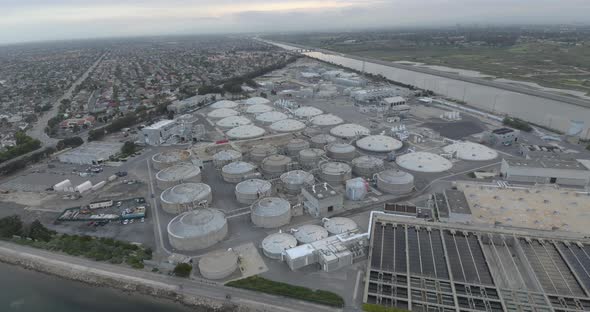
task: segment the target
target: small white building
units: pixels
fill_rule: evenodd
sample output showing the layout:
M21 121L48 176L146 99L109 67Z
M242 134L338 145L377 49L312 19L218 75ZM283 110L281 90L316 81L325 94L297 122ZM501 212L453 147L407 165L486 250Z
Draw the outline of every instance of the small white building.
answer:
M563 159L510 159L502 159L500 171L503 177L508 181L533 183L556 184L578 186L586 186L590 184L590 171L587 160Z
M179 132L178 125L175 120L163 120L155 123L142 129L143 141L148 145L160 145L164 143L171 137Z
M58 156L59 161L63 163L69 163L83 165L88 165L99 164L103 162L108 161L110 157L115 155L120 152L123 143L115 142L90 142L63 153Z

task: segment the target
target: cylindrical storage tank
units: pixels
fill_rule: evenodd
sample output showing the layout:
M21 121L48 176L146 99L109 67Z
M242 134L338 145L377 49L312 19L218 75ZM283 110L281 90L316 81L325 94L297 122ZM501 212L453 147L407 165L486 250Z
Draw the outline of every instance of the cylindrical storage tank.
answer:
M177 216L170 221L167 228L170 244L176 249L184 251L193 251L207 248L214 245L224 239L227 234L228 228L227 221L224 214L220 210L209 208L204 208L186 212Z
M236 116L240 114L235 110L227 108L219 108L221 109L216 109L212 111L207 114L207 117L211 119L221 119L232 116Z
M352 124L342 124L335 127L330 130L330 134L337 137L344 139L350 139L361 136L366 136L370 134L370 130L363 126L356 124Z
M213 155L213 163L216 168L221 168L226 165L232 162L241 160L242 158L242 153L235 150L224 150L220 151Z
M299 162L303 168L316 168L321 158L325 156L325 152L323 149L313 148L308 148L310 149L305 149L299 152Z
M368 192L368 183L362 178L351 179L346 181L346 188L345 186L346 197L350 200L354 201L358 201L363 200Z
M259 163L267 157L271 155L279 154L278 153L278 148L275 146L271 144L260 144L252 146L249 152L250 156L250 161L257 163Z
M307 137L311 138L312 137L318 135L322 133L322 129L321 129L317 127L313 127L307 126L302 133L304 135Z
M251 204L264 197L270 196L272 193L272 185L269 181L258 179L250 179L241 182L236 185L235 192L236 198L239 203L246 204Z
M192 154L191 150L179 150L175 149L173 150L169 150L158 153L152 156L152 161L153 165L156 170L160 170L177 164L189 160Z
M356 158L352 160L353 169L353 173L359 176L370 178L376 173L380 172L384 170L384 162L382 159L372 156L368 156L364 155L366 156L361 156Z
M337 138L328 134L318 134L320 135L313 136L310 141L311 141L311 147L316 148L322 149L327 145L336 142Z
M181 163L176 165L166 168L160 171L156 174L156 178L157 186L161 189L165 189L181 183L190 182L201 182L201 171L199 167L194 165L190 163Z
M353 160L356 156L356 149L353 145L344 143L332 143L327 145L326 149L328 157L337 160L349 161Z
M177 214L187 210L188 207L196 207L198 203L203 201L212 202L212 193L209 185L202 183L183 183L164 190L160 195L162 209L167 212Z
M290 249L297 246L297 239L293 235L286 233L274 233L267 236L262 242L262 249L264 254L269 258L278 260L282 259L282 253L286 250Z
M354 220L348 218L340 217L333 217L335 218L324 219L323 225L331 235L337 235L347 233L353 233L358 231L358 226Z
M244 104L247 105L253 105L264 104L268 104L271 102L268 99L260 97L253 97L244 101Z
M303 139L297 138L290 140L286 146L286 154L293 157L294 156L298 156L299 152L302 150L310 147L310 143L307 141Z
M377 153L386 153L398 150L403 146L402 142L392 137L383 135L372 135L360 139L356 141L356 145L361 149L367 151Z
M414 176L407 172L399 170L395 170L386 170L376 174L374 178L375 178L378 189L384 192L392 194L401 194L408 193L412 191L414 186Z
M317 225L303 225L294 230L293 235L299 243L304 244L312 243L326 238L329 236L328 231L324 227Z
M231 139L242 140L257 138L263 136L266 132L264 129L253 125L244 125L233 128L226 132L227 137Z
M238 105L236 102L228 100L221 100L211 105L210 108L215 109L219 109L223 108L230 109L237 107Z
M255 104L257 105L252 105L248 107L247 106L246 113L251 114L257 114L264 113L268 112L273 111L273 108L270 106L262 104Z
M321 179L327 182L332 183L343 183L348 180L351 179L352 171L351 167L348 164L340 162L325 162L320 165L320 175Z
M252 164L246 162L240 161L236 161L238 162L233 162L223 166L222 171L222 176L225 181L231 183L238 183L244 180L245 177L255 172L256 166Z
M269 111L271 112L267 112L256 115L256 121L262 124L263 125L268 126L278 121L288 119L287 115L281 112L275 111Z
M323 114L323 111L314 107L309 106L305 106L297 109L292 112L299 118L307 118Z
M335 115L331 114L322 114L324 115L319 115L314 117L311 119L311 123L315 126L322 127L330 127L335 126L344 122L341 118Z
M198 263L199 270L201 275L205 278L213 280L223 279L231 275L238 267L238 256L234 251L230 250L225 250L227 251L214 252L206 255L201 258Z
M285 192L291 194L295 195L301 193L302 188L307 185L311 185L314 181L314 177L311 173L301 170L294 170L281 174L280 178L283 183Z
M230 116L217 121L216 125L220 128L225 129L230 129L235 128L237 127L251 124L251 120L246 117L242 116Z
M300 131L304 129L305 129L306 125L303 123L297 120L291 119L285 119L276 122L270 125L270 129L273 131L281 133L294 132Z
M277 197L265 197L254 203L251 208L251 220L256 226L264 228L276 228L288 224L291 219L291 205L287 200Z
M276 155L272 155L267 157L262 161L261 166L262 172L267 176L271 177L275 177L289 170L292 159L287 156L278 154Z

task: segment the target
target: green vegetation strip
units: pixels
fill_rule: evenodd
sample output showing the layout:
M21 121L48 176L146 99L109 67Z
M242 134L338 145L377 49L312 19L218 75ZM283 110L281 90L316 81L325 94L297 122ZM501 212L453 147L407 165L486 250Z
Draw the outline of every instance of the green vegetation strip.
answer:
M408 312L405 310L393 307L386 307L381 305L371 304L363 304L363 311L370 312Z
M531 132L533 129L528 123L520 119L516 118L507 117L503 119L503 124L507 126L527 132Z
M228 282L226 286L251 290L258 291L265 293L287 297L311 302L336 307L341 307L344 305L344 301L342 297L332 292L320 290L314 290L307 288L269 280L258 276L253 276L244 279Z

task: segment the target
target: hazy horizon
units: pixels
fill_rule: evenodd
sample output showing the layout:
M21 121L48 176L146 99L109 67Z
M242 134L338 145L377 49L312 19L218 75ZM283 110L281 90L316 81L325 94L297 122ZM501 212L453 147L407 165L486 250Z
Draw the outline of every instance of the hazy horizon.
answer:
M300 0L202 0L198 1L180 0L149 0L145 1L133 0L124 2L111 0L96 1L84 0L56 0L49 3L42 0L4 0L0 6L0 26L3 30L0 34L0 44L25 43L25 42L146 36L274 32L349 31L378 28L426 27L477 23L481 25L542 24L563 24L588 23L587 14L590 10L590 0L498 0L493 2L486 0L404 0L326 0L322 1Z

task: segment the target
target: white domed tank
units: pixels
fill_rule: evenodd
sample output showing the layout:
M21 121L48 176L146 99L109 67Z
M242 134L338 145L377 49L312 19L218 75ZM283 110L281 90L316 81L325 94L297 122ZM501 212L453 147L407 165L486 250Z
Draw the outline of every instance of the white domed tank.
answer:
M249 152L250 156L250 161L257 163L259 163L267 157L271 155L272 155L278 154L278 148L275 146L271 144L259 144L251 147Z
M246 113L251 114L259 114L268 112L273 111L273 108L270 106L263 104L257 104L247 107L246 112Z
M351 179L346 181L345 191L346 193L346 197L350 200L354 201L358 201L363 200L368 192L369 188L368 184L362 177Z
M289 117L285 114L281 112L275 111L269 111L271 112L267 112L256 115L256 121L262 124L263 125L268 126L278 121L288 119Z
M269 258L278 260L282 259L282 253L286 250L290 249L297 246L297 239L292 235L287 233L283 233L279 232L268 235L262 242L262 249L264 254Z
M372 135L360 139L356 141L356 145L361 149L367 151L377 153L386 153L398 150L403 146L402 142L392 137L383 135Z
M356 148L350 144L344 143L332 143L327 145L326 149L328 157L337 160L349 161L353 160L356 156Z
M338 184L343 183L348 180L351 179L352 171L351 167L348 164L340 162L325 162L320 165L320 178L326 182Z
M240 116L230 116L217 121L216 125L220 128L225 129L230 129L235 128L237 127L251 124L251 120L246 117Z
M329 236L328 231L324 227L317 225L312 225L306 224L308 225L303 225L294 230L293 236L296 238L299 243L304 244L312 243L326 238Z
M240 161L236 161L238 162L233 162L226 165L222 167L222 176L225 181L231 183L238 183L244 180L248 176L256 172L256 166L252 164L246 162Z
M330 134L336 137L344 139L350 139L362 136L366 136L370 134L370 130L363 126L356 124L349 123L347 124L342 124L335 127L330 130Z
M370 178L375 174L384 170L384 161L378 157L364 155L356 158L352 160L353 169L353 173L359 176Z
M305 136L310 138L320 134L322 134L322 129L320 129L319 127L307 126L302 133Z
M327 145L336 142L336 137L326 134L318 134L320 135L313 136L311 139L311 147L316 148L322 149Z
M227 234L228 228L227 221L224 214L220 210L209 208L194 210L183 213L177 216L170 221L167 228L170 244L176 249L184 251L193 251L207 248L214 245L224 239Z
M316 168L321 159L325 156L325 152L323 149L313 148L308 148L310 149L305 149L300 151L299 154L299 162L302 167L307 168Z
M287 193L295 195L301 193L302 188L307 185L311 185L314 181L314 177L311 173L301 170L294 170L281 174L280 178L284 185L284 189Z
M443 149L445 153L454 154L458 158L463 160L472 161L484 161L496 159L498 155L496 151L484 145L466 141L467 142L457 142L450 145L444 147Z
M327 218L323 219L323 225L331 235L336 235L348 233L354 233L359 230L358 226L354 220L348 218L340 217L334 217L332 218Z
M408 193L412 191L414 187L414 178L411 174L404 171L391 169L393 170L386 170L379 173L374 176L374 180L376 181L378 189L384 192L392 194L403 194Z
M222 109L220 108L231 109L235 108L239 105L236 102L228 100L220 100L211 105L210 108L215 109Z
M242 140L256 138L263 136L266 132L264 129L253 125L244 125L233 128L226 132L227 137L231 139Z
M224 150L220 151L213 155L213 163L216 168L221 168L226 165L232 162L241 160L242 158L242 153L232 149L227 149L229 150Z
M314 107L308 106L304 106L297 109L295 109L293 113L299 118L306 119L310 117L311 117L323 114L323 111Z
M156 181L157 186L161 189L165 189L181 183L192 182L201 182L201 171L199 167L194 165L190 163L179 163L179 164L166 168L160 171L156 175Z
M290 140L286 146L285 150L287 155L294 157L298 156L300 151L302 150L310 147L310 143L306 140L298 138L295 138Z
M204 278L212 280L216 280L225 278L231 275L238 267L238 256L234 251L230 250L226 250L224 251L220 251L209 253L199 259L198 266L200 273Z
M161 170L168 167L175 165L179 163L188 161L192 157L192 152L189 150L183 150L176 149L172 150L169 150L158 153L152 156L152 161L153 165L156 170Z
M428 152L412 152L396 157L396 163L401 167L408 170L420 172L426 172L430 173L443 172L448 170L452 168L452 163L447 159L439 155Z
M195 207L199 203L205 201L211 204L212 198L211 186L203 183L183 183L167 189L162 192L160 197L163 210L169 213L177 214L187 210L188 207Z
M272 186L271 182L265 180L257 179L250 179L241 182L237 184L235 190L236 198L239 203L246 204L252 204L261 198L269 196L272 194Z
M277 197L265 197L254 203L251 208L251 220L256 226L264 228L275 228L280 227L289 223L291 219L291 205L287 200Z
M256 105L265 104L269 104L270 102L268 99L260 97L253 97L246 100L245 100L244 104L247 105Z
M270 125L270 129L273 131L281 133L296 132L305 129L306 125L303 123L297 120L291 119L285 119L276 122Z
M271 177L275 177L289 170L292 160L290 157L283 155L278 154L274 155L271 155L262 160L261 167L262 171L266 176Z
M228 108L220 108L212 111L207 114L207 117L211 119L221 119L232 116L236 116L240 114L235 110Z
M324 115L319 115L314 117L311 119L311 123L315 126L322 127L332 127L340 124L344 122L341 118L335 115L331 114L322 114Z

